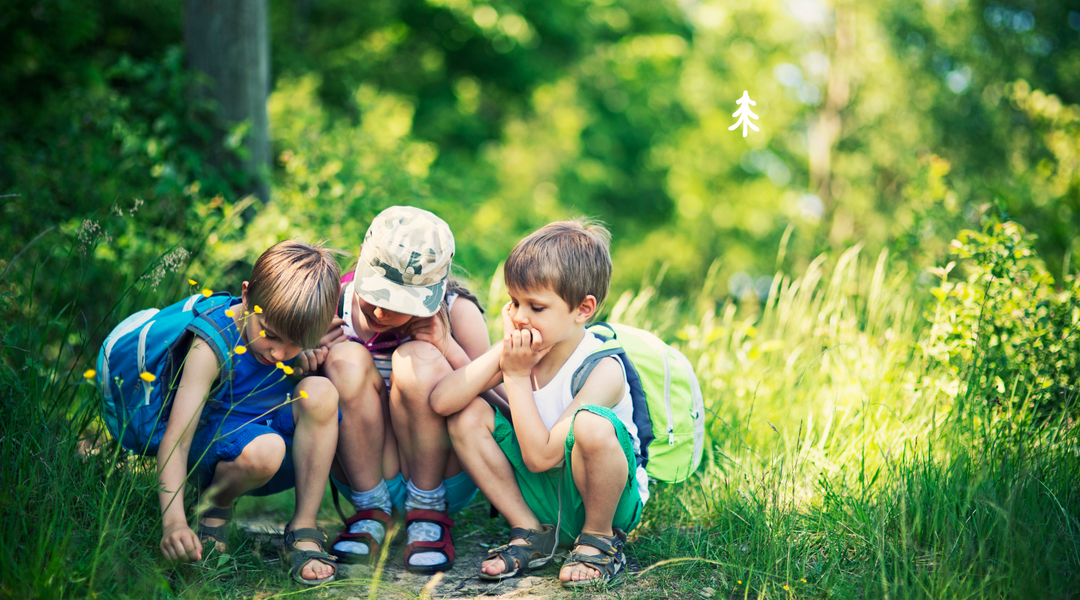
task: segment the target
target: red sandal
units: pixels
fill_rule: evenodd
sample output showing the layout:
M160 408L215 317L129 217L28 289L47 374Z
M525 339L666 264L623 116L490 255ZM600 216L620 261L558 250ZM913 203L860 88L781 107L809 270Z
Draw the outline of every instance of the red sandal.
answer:
M345 520L345 530L330 544L330 550L337 558L339 562L349 564L371 564L378 559L382 542L376 540L372 534L367 532L355 533L350 532L350 527L355 523L362 520L373 520L381 522L384 527L384 540L386 531L388 531L391 519L390 515L378 509L369 509L356 512L353 516ZM341 542L354 542L366 545L369 551L366 555L350 552L340 551L335 547Z
M407 512L405 518L406 530L412 522L431 522L441 527L442 534L438 540L414 542L407 544L405 551L405 565L408 572L423 574L430 574L451 569L455 559L455 551L450 530L456 523L443 513L430 510L417 510ZM445 563L434 565L413 565L408 561L415 553L439 552L448 558Z

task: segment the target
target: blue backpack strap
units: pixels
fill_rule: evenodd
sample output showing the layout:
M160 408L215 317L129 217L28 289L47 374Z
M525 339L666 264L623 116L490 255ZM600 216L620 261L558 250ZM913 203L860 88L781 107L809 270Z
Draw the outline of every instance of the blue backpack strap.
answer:
M227 302L217 304L202 312L197 306L195 312L195 317L186 329L205 341L209 344L218 359L220 367L219 376L214 386L212 395L226 386L232 381L235 371L233 349L226 337L226 330L218 325L210 316L217 310L223 310L228 306Z
M641 467L648 463L648 446L655 438L646 398L639 374L620 344L603 348L589 355L571 377L571 392L574 397L578 394L591 373L602 359L610 356L616 358L622 363L630 389L633 411L633 420L635 424L640 447L638 462ZM587 330L606 343L617 338L613 328L605 322L597 322ZM595 331L602 327L605 331Z

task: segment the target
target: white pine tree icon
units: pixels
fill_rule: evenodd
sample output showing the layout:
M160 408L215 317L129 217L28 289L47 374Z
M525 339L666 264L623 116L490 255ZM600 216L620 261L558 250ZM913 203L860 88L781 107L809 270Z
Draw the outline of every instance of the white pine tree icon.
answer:
M735 102L740 106L732 116L738 117L738 121L728 129L733 131L741 125L743 128L742 134L744 138L747 137L747 126L755 131L759 131L759 128L750 122L749 118L758 119L759 117L750 110L750 106L755 106L757 103L750 99L748 95L748 91L744 90L742 97Z

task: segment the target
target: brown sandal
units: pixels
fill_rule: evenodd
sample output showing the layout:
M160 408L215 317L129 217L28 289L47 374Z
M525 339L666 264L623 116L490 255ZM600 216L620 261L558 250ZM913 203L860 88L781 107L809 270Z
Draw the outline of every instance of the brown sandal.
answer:
M196 533L200 541L204 545L212 541L216 550L219 544L225 548L219 551L223 553L228 552L228 537L227 532L228 522L233 518L233 512L232 508L222 508L211 506L200 515L199 523L196 530ZM219 526L208 526L201 523L204 518L221 519L227 522Z
M589 555L571 551L562 567L583 564L596 569L600 572L600 576L595 578L586 580L561 582L564 587L602 586L609 584L617 577L627 561L623 550L626 540L626 534L615 527L613 538L604 538L585 533L580 533L574 543L574 547L581 545L591 546L601 551L599 555Z
M289 573L292 579L302 584L314 586L331 582L335 579L337 568L335 557L325 552L324 549L328 541L326 533L320 529L312 528L304 528L290 531L287 525L284 535L284 547L285 557L289 565ZM318 560L334 567L334 574L322 579L304 579L301 574L304 566L312 560ZM295 544L301 541L309 541L318 544L320 551L295 549Z
M551 561L558 538L558 533L553 525L543 523L539 531L516 527L511 529L510 539L523 539L527 544L517 545L508 543L493 549L489 549L485 560L498 557L503 560L505 568L502 573L495 575L487 574L481 571L478 576L481 580L492 581L498 581L523 575L532 569L543 567Z

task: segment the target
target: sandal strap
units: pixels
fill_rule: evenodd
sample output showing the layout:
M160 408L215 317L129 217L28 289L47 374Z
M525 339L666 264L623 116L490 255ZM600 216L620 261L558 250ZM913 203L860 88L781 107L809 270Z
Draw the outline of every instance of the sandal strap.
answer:
M455 525L455 521L444 514L436 511L416 509L406 513L406 526L415 522L430 522L440 526L440 539L430 541L417 541L409 543L406 548L406 562L414 553L437 552L444 554L447 558L447 564L452 563L455 557L455 551L451 535L451 528Z
M363 520L373 520L378 521L384 524L384 526L389 524L391 520L391 516L385 512L379 509L367 509L365 510L357 511L354 515L344 521L346 529L357 522Z
M224 544L228 543L226 526L208 526L201 524L197 525L196 535L201 539L206 538L210 538L217 542Z
M335 557L325 552L308 550L300 550L294 549L286 553L289 563L289 574L294 580L307 585L316 585L333 581L337 573L337 561ZM321 561L334 567L334 574L327 578L320 580L307 580L302 577L302 571L305 565L314 560Z
M326 533L320 529L314 528L301 528L303 529L289 530L285 531L285 546L287 550L292 549L295 544L300 541L310 541L316 543L321 547L325 547L328 542L328 537ZM313 552L304 550L292 550L295 552Z
M455 549L453 544L448 542L444 539L432 541L418 541L407 544L411 550L408 555L429 552L438 552L444 554L447 558L448 563L453 562L455 558Z
M513 573L515 575L507 575L508 578L516 575L518 571L527 570L529 567L529 563L534 553L528 546L505 544L504 545L488 550L485 560L489 560L496 557L501 558L505 566L503 574ZM513 559L512 563L508 558Z
M585 564L594 567L602 573L602 579L606 579L616 574L625 560L624 555L620 552L614 555L607 555L603 554L595 555L589 555L571 551L562 567L571 566L578 564Z
M451 519L445 514L441 512L431 510L415 509L407 512L405 518L406 525L419 521L431 522L437 524L450 528L454 527L455 521Z
M586 533L580 533L574 543L575 546L584 545L590 546L599 549L602 555L609 556L613 556L620 552L624 546L625 542L625 535L620 530L616 529L615 534L612 538L604 538ZM582 555L585 556L593 556L591 555Z

